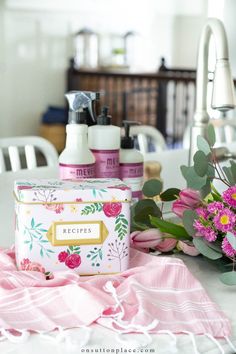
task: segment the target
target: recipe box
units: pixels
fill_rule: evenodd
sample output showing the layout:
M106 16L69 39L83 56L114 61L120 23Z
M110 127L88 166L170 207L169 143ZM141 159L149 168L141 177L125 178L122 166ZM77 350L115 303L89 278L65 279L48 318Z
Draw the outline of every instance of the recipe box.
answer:
M14 187L16 216L15 225L15 244L17 265L20 270L38 270L44 272L54 272L74 269L78 274L85 275L115 273L127 270L129 263L130 202L131 198L131 190L120 179L83 179L78 181L44 180L17 180Z

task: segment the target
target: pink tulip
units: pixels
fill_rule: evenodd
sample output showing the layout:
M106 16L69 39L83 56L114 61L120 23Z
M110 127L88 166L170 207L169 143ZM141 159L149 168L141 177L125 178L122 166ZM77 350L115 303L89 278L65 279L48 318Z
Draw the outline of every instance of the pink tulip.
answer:
M145 249L154 248L161 242L163 234L157 229L147 229L149 230L141 231L136 231L132 233L131 232L130 238L131 246L137 249Z
M194 245L187 243L188 242L179 241L177 245L177 248L183 252L184 253L191 256L196 256L200 254L200 252L196 249Z
M176 239L172 238L167 238L165 239L164 239L155 247L158 251L163 252L168 252L174 249L176 245L177 242Z
M186 205L187 205L192 208L194 208L198 206L200 201L201 201L200 194L198 191L188 188L185 188L187 189L183 189L179 194L179 197L182 202Z
M184 211L193 209L189 206L185 204L180 200L177 200L173 202L172 206L172 210L178 217L182 218L183 216Z
M179 199L173 202L172 206L172 210L178 217L182 218L185 210L191 210L195 209L199 206L201 201L200 194L198 191L193 190L189 188L187 188L182 190L179 194Z

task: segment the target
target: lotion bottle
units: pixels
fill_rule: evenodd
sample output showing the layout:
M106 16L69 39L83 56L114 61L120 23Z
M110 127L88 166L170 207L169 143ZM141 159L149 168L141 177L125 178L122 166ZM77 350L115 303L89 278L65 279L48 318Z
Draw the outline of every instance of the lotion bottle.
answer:
M120 138L120 128L111 124L111 117L108 113L108 107L104 106L102 109L101 115L98 116L97 121L97 125L90 126L88 130L88 143L91 150L96 160L96 178L119 178L119 160Z
M88 132L87 119L89 114L91 119L94 117L90 110L92 106L92 101L96 99L93 92L71 91L65 95L69 103L69 120L66 129L66 145L59 157L59 169L60 179L65 180L75 180L87 178L95 178L95 159L88 146L88 141L87 136Z
M134 125L138 123L131 121L123 121L125 129L125 136L121 138L120 161L120 178L131 188L132 192L132 196L133 202L142 198L142 190L144 169L143 168L144 163L143 162L143 156L141 152L134 148L134 139L130 135L130 125Z

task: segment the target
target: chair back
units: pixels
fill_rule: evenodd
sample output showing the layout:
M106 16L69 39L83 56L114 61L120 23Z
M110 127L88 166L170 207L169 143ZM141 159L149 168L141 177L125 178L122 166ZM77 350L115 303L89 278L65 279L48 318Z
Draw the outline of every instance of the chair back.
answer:
M155 127L146 125L136 125L134 126L130 126L130 135L132 136L136 136L137 138L139 149L144 155L150 151L149 146L149 142L151 139L151 143L154 151L159 151L166 150L167 146L165 140L163 136ZM124 133L124 128L122 128L122 136Z
M43 138L36 136L26 136L22 137L18 137L0 138L0 173L3 173L10 169L11 171L15 172L20 170L24 168L23 166L22 159L25 163L27 169L32 169L36 168L38 164L37 162L36 151L39 151L43 156L46 162L46 166L55 166L58 162L58 156L57 152L55 148L50 142ZM9 159L9 168L7 168L6 163L6 159Z

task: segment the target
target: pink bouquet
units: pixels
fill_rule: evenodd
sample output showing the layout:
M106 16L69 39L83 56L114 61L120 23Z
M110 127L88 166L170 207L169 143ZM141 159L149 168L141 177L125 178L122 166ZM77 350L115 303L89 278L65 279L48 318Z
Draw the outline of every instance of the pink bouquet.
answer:
M192 256L202 255L216 262L224 270L219 279L229 285L236 285L236 273L235 269L236 259L236 164L232 159L229 166L221 167L216 159L214 147L215 137L214 128L210 125L208 129L208 138L198 137L198 150L195 154L193 167L181 166L181 171L187 183L187 188L180 190L174 187L162 192L162 182L157 180L148 180L143 187L143 193L146 198L135 204L132 209L132 228L136 233L131 233L131 243L133 247L144 248L146 252L152 249L167 252L172 251L177 252L181 251ZM172 202L172 211L178 218L175 222L164 219L163 207L165 202ZM214 179L220 180L225 186L223 193L219 193L214 186ZM152 198L159 196L161 207L157 205Z

